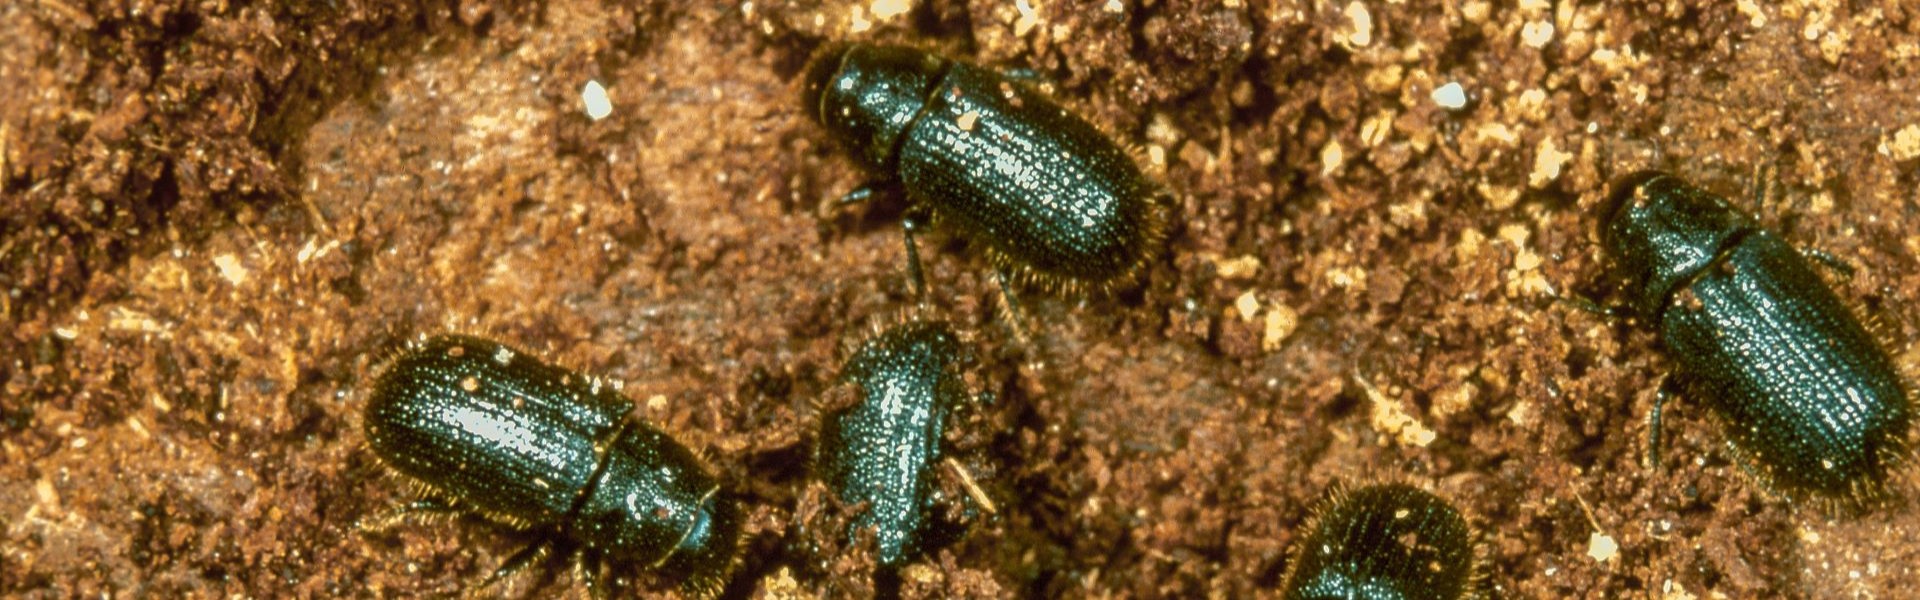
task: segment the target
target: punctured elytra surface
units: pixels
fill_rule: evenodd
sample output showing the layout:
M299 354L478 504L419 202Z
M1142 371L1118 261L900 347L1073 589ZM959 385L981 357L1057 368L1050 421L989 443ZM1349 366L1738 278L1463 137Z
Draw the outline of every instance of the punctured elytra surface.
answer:
M1655 328L1682 375L1686 394L1710 408L1724 425L1728 444L1759 481L1794 501L1811 501L1829 512L1866 507L1886 496L1890 474L1907 460L1912 400L1900 370L1849 307L1795 248L1754 222L1723 199L1666 174L1643 171L1620 181L1610 198L1602 241L1624 276L1634 312Z
M1337 487L1310 518L1282 586L1282 597L1290 599L1390 600L1411 599L1458 600L1475 597L1476 557L1472 530L1455 509L1443 499L1411 485L1395 483L1366 486L1352 491Z
M935 222L951 223L968 238L986 246L991 260L1020 279L1058 290L1106 289L1130 281L1163 242L1166 216L1158 201L1163 189L1140 170L1132 157L1105 133L1036 91L989 69L908 48L864 45L834 45L820 51L805 75L803 100L820 122L880 177L898 180L913 203L929 208Z
M923 533L932 519L935 470L941 458L945 421L954 406L967 398L966 386L954 366L961 349L959 339L945 322L910 321L886 330L863 344L844 366L840 384L857 388L855 404L824 416L815 467L822 478L846 504L867 503L851 524L855 531L873 527L877 546L877 559L883 566L894 566L910 559L924 548Z
M665 574L695 592L709 591L733 560L740 526L736 508L689 450L654 427L626 416L632 405L608 383L542 362L504 344L465 335L442 335L428 339L395 358L378 377L365 407L364 422L369 446L384 464L424 487L432 496L517 528L542 530L544 543L583 552L591 563L606 560L648 567L668 566Z

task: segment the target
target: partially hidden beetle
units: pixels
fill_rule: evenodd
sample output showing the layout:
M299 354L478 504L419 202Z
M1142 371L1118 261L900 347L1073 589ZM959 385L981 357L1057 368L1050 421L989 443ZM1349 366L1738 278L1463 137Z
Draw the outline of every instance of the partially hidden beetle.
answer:
M1864 507L1886 496L1891 473L1907 461L1912 399L1901 372L1873 336L1797 250L1718 197L1666 173L1633 173L1617 183L1603 209L1600 238L1626 294L1629 312L1657 332L1670 357L1678 363L1680 393L1706 405L1724 424L1729 446L1751 474L1792 501L1811 500L1829 512ZM1653 452L1657 462L1660 401L1665 399L1664 388L1650 419Z
M1163 243L1165 224L1164 190L1141 171L1131 156L1098 129L1032 89L987 68L904 47L838 43L816 53L804 76L803 103L824 128L854 153L874 176L899 183L913 207L905 223L909 268L916 294L924 288L913 237L918 225L914 213L924 211L933 222L950 223L974 242L984 244L1004 288L1009 276L1059 291L1105 290L1130 281ZM861 188L843 201L865 198L870 188Z
M957 404L968 399L968 391L956 365L963 352L961 340L945 322L910 320L866 340L847 360L837 385L852 393L851 402L824 413L815 458L815 472L846 505L866 504L850 525L855 534L870 527L876 542L876 560L883 567L897 567L925 549L937 498L935 474L942 458L946 420Z
M713 591L735 558L741 523L735 503L688 449L655 427L627 416L633 405L611 385L540 361L506 345L475 337L443 334L420 342L393 359L378 376L363 412L367 442L379 460L423 489L426 498L404 510L476 513L492 521L538 533L538 540L505 561L487 580L488 584L519 570L549 551L582 559L575 565L594 589L607 562L652 567L695 596Z
M1314 509L1282 582L1282 599L1400 600L1405 599L1463 600L1481 597L1477 547L1471 527L1447 501L1411 485L1391 482L1349 490L1338 486Z

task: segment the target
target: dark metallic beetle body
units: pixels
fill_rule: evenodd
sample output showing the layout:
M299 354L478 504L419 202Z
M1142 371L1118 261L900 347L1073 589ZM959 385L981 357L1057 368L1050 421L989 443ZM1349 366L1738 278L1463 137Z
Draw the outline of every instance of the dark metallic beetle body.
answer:
M667 574L698 588L712 583L732 560L739 525L734 506L689 450L650 425L626 417L632 405L608 384L541 362L504 345L478 338L445 334L428 340L395 359L380 375L365 408L364 422L369 445L385 464L427 487L433 496L507 524L553 533L543 542L581 550L590 558L647 566L666 566Z
M1282 585L1282 597L1291 600L1395 600L1412 599L1459 600L1477 597L1476 555L1472 531L1466 522L1445 500L1406 484L1384 484L1349 491L1337 490L1314 511Z
M930 209L936 221L948 222L990 248L994 263L1046 284L1062 288L1103 287L1129 279L1160 243L1164 218L1154 200L1160 189L1139 170L1130 156L1096 128L1043 96L988 69L908 48L854 45L831 47L821 52L807 72L805 100L825 127L852 148L874 174L897 179L915 204Z
M1633 313L1656 328L1687 383L1686 390L1725 421L1731 447L1748 462L1751 472L1792 499L1812 498L1826 505L1851 505L1880 497L1891 469L1904 460L1911 402L1898 370L1873 337L1795 249L1736 210L1724 200L1662 173L1644 172L1627 177L1613 191L1601 239L1623 277Z
M958 338L944 323L913 321L891 328L867 342L846 362L840 384L854 386L856 402L849 407L824 416L816 466L820 476L845 504L868 504L851 525L856 529L874 528L878 560L883 566L895 566L923 550L923 536L934 510L934 474L940 460L945 420L955 405L967 398L965 384L953 366L961 350Z

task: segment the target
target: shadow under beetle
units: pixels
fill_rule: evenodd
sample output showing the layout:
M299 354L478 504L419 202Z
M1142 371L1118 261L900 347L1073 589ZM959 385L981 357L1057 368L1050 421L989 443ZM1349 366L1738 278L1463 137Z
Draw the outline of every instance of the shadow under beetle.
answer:
M876 560L882 568L896 568L926 549L926 535L934 521L937 496L935 478L942 456L946 419L956 406L970 397L956 365L964 352L960 338L944 322L911 320L868 338L846 362L839 380L842 391L852 391L853 401L842 407L830 407L822 417L822 430L817 446L814 469L845 505L866 504L850 525L854 538L863 529L872 528L876 544Z
M904 224L910 275L916 294L925 289L914 241L921 213L939 223L950 223L972 241L984 244L1004 291L1010 276L1058 291L1105 290L1131 281L1164 239L1163 188L1143 174L1131 156L1095 127L1029 87L989 69L910 48L836 43L816 53L804 75L803 103L824 128L857 156L871 174L902 186L912 207ZM841 200L850 203L870 197L873 188L864 186Z
M1462 600L1481 597L1476 546L1470 526L1449 503L1437 496L1405 483L1372 485L1349 491L1336 485L1328 498L1316 507L1284 577L1282 599L1398 600L1407 599Z
M592 589L598 587L599 570L607 561L657 568L691 594L711 593L732 563L738 544L740 518L734 503L688 449L650 425L627 417L632 404L610 385L533 359L508 346L472 336L440 335L413 346L393 360L378 377L363 413L367 442L380 461L424 488L426 498L402 511L473 512L495 522L539 533L539 539L505 561L487 580L488 585L523 568L551 550L583 559L575 564Z
M1602 208L1601 241L1621 282L1630 312L1655 331L1679 369L1680 392L1707 406L1724 423L1729 447L1751 475L1793 501L1811 500L1829 512L1864 507L1886 496L1889 477L1908 457L1911 397L1899 369L1870 333L1795 248L1733 208L1725 200L1662 172L1639 172L1621 179ZM1650 417L1650 444L1657 460L1659 413L1667 392L1665 385Z

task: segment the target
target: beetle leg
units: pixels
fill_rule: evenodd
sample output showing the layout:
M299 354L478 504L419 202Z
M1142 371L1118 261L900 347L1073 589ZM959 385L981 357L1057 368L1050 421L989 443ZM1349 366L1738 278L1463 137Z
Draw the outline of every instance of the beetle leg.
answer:
M1648 416L1648 461L1654 471L1659 471L1661 467L1660 452L1660 436L1662 412L1665 403L1674 393L1675 380L1670 376L1663 379L1661 384L1657 391L1653 406Z
M1626 316L1620 307L1603 305L1586 297L1552 294L1551 298L1556 302L1578 310L1602 316L1610 320L1622 319Z
M1036 85L1045 81L1045 78L1037 71L1031 68L1009 68L1000 71L1000 74L1008 79Z
M610 597L605 585L601 578L600 568L603 563L603 555L598 551L588 549L583 551L583 555L580 560L574 563L575 579L584 582L589 597L600 600Z
M1844 279L1851 279L1856 269L1844 260L1825 251L1816 249L1800 249L1799 251L1802 256L1824 266L1837 273Z
M540 540L533 542L510 556L480 584L480 588L487 588L503 579L520 571L536 560L545 555L551 541L543 536Z
M428 497L416 500L384 512L369 519L361 521L357 527L363 531L381 531L414 517L422 515L438 519L454 516L464 511L440 499Z
M1043 74L1038 70L1026 67L1014 67L995 70L999 75L1009 81L1047 96L1053 96L1057 91L1055 82L1049 77Z
M1770 180L1769 169L1765 164L1756 164L1750 174L1747 186L1752 197L1751 201L1755 210L1763 214L1771 214L1766 208L1771 196L1770 187L1766 184Z
M841 206L864 203L872 199L879 194L878 189L878 184L873 182L869 182L853 189L844 194L836 201L836 205Z
M1024 327L1024 319L1016 296L1011 289L1009 272L1004 268L995 270L995 277L1000 289L1003 300L1007 309L1007 319L1017 341L1022 345L1028 345L1029 340Z
M920 216L910 213L901 220L905 243L908 274L912 292L917 301L924 302L926 297L926 286L917 248L915 235L920 227Z

